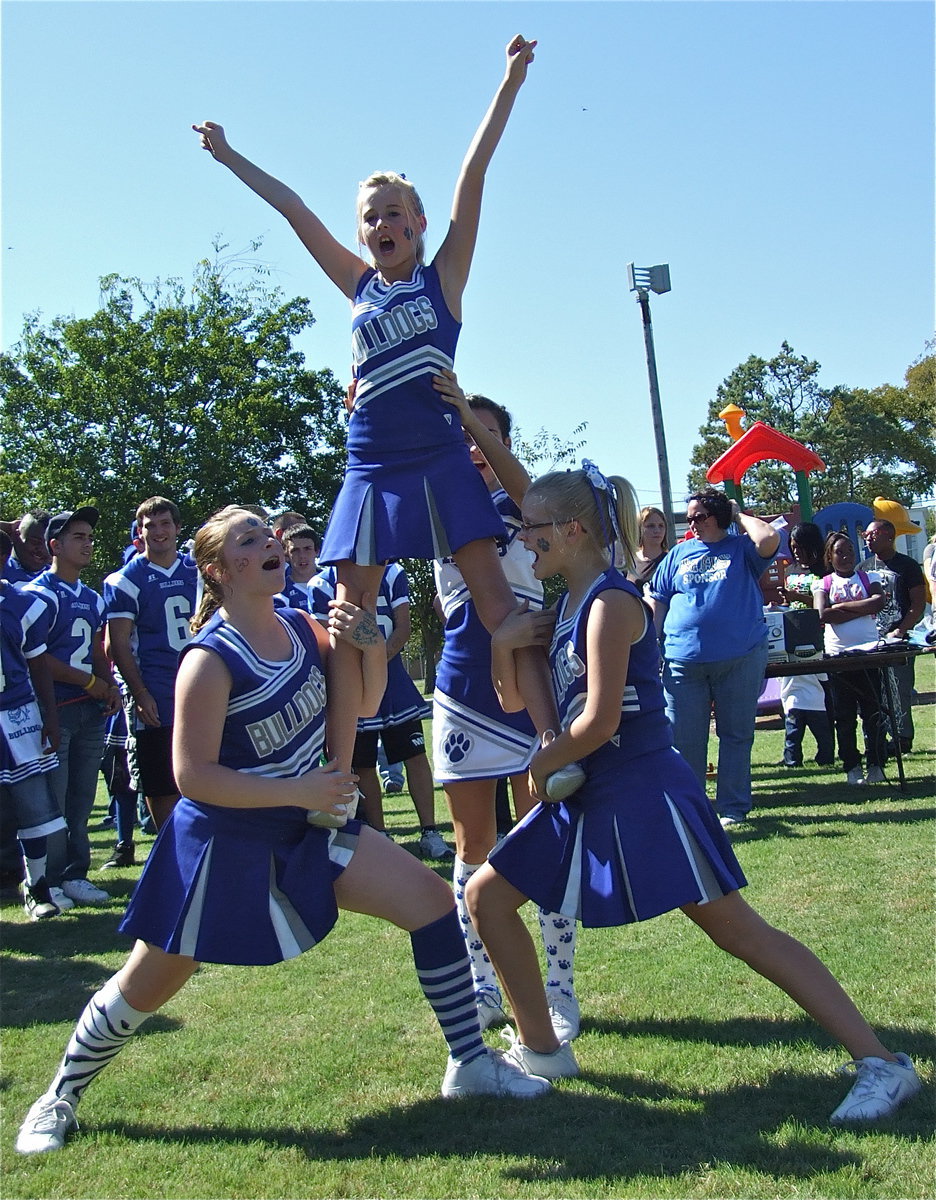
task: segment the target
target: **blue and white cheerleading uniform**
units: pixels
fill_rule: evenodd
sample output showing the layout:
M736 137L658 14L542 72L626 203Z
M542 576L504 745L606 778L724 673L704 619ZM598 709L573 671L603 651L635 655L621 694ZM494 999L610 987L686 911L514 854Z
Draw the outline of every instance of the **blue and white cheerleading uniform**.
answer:
M157 704L161 724L167 728L173 724L175 679L180 654L190 640L189 622L196 602L197 570L191 558L179 554L171 567L164 568L139 555L105 578L103 586L108 619L129 618L133 623L131 646L145 686ZM141 719L136 716L136 730L146 728Z
M387 686L376 716L358 718L358 731L376 730L426 719L432 714L431 705L420 694L406 669L401 655L397 654L387 662ZM397 564L389 564L385 571L377 594L376 613L377 623L385 640L389 639L395 626L392 610L409 601L408 580L405 571ZM336 572L334 567L328 567L310 581L311 609L317 619L325 623L329 615L329 602L336 597Z
M657 639L645 605L645 630L631 647L620 724L614 737L582 761L588 780L567 802L538 804L490 855L491 864L508 881L541 906L581 921L586 926L610 926L645 920L685 904L716 899L747 883L719 822L689 766L672 747L660 681ZM587 618L594 599L604 590L617 589L639 598L639 590L613 568L600 574L576 612L568 612L568 593L562 599L549 657L561 721L564 729L584 710L588 687Z
M432 385L432 375L452 366L460 327L446 305L436 267L417 266L411 279L387 284L374 269L365 271L358 282L352 308L355 397L349 424L347 471L324 537L320 558L322 565L346 560L373 565L403 557L427 559L447 557L472 540L496 536L502 531L484 483L469 457L457 409L439 397Z
M333 884L352 857L361 825L353 819L337 830L309 825L306 810L298 807L228 808L183 797L176 805L153 846L119 929L169 952L192 956L198 961L261 965L294 957L322 940L334 926L338 913ZM278 778L298 778L318 767L325 736L325 680L314 631L306 614L283 607L275 612L289 634L293 652L287 661L269 661L259 658L239 632L215 613L184 651L199 649L218 653L233 678L218 763L232 769Z
M525 710L508 714L501 708L491 677L491 636L479 618L460 571L450 557L435 563L435 580L445 619L444 639L433 698L433 761L435 778L442 783L498 778L526 771L537 746L535 730ZM543 587L533 574L533 556L519 540L520 509L502 488L491 495L502 524L498 548L505 575L518 601L527 600L531 609L543 608Z

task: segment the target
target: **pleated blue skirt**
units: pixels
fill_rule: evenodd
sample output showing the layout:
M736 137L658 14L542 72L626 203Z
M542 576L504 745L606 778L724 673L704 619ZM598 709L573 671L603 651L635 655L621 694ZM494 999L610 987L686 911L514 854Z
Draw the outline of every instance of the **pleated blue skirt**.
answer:
M334 926L338 913L333 884L349 862L357 845L360 823L355 820L336 830L309 825L304 809L292 807L252 809L225 808L181 799L157 837L120 926L120 931L175 954L188 955L202 962L253 965L269 964L297 956L323 939Z
M745 885L746 880L720 823L688 765L675 750L665 749L622 762L620 769L589 777L579 792L565 802L538 804L489 855L490 864L517 889L544 908L574 918L589 927L607 927L646 920L686 904L713 900Z
M388 453L378 461L349 453L347 470L324 536L319 562L324 565L348 560L365 566L407 557L429 559L448 557L472 540L503 535L503 527L486 487L463 442L425 450Z

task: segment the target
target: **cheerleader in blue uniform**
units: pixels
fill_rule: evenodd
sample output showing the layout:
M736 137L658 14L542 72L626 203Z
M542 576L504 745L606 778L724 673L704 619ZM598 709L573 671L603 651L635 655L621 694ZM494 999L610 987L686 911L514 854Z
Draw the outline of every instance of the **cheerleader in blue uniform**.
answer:
M457 908L468 944L482 1029L507 1020L494 969L468 913L465 891L469 879L487 858L496 841L495 811L497 779L509 777L518 819L535 805L528 786L528 769L539 740L525 710L505 714L498 699L491 676L491 638L479 619L459 568L450 558L435 563L435 583L446 626L433 699L433 761L436 777L443 784L455 831L456 847L453 882ZM541 615L545 630L552 631L554 614L543 612L543 584L534 577L532 555L520 539L520 506L531 481L528 472L511 451L511 416L504 407L484 396L466 396L452 371L443 371L434 382L441 396L457 408L472 460L491 495L504 527L498 544L503 567L517 601ZM573 986L576 921L539 907L538 915L546 964L546 992L553 1026L560 1041L575 1039L580 1029L579 1007Z
M569 588L559 604L549 657L563 730L536 754L530 767L534 794L543 797L546 777L570 761L580 761L588 778L574 797L564 802L538 804L496 849L468 885L469 908L511 1002L519 1032L509 1054L537 1075L555 1078L579 1073L570 1045L558 1042L551 1025L534 946L518 910L529 899L593 926L610 926L645 920L678 907L719 945L780 987L853 1054L856 1084L830 1119L835 1123L873 1120L887 1115L921 1086L908 1056L889 1052L827 969L804 945L766 923L739 895L746 881L721 826L690 768L672 747L659 676L659 656L652 620L637 588L612 566L617 546L630 564L636 542L636 506L631 486L621 478L607 479L587 461L584 470L546 475L531 486L524 498L522 536L534 554L537 579L560 574ZM508 674L512 648L542 636L534 620L519 610L493 637L493 655L506 683L500 699L507 709L520 706L520 697Z
M416 189L401 174L375 173L361 184L357 205L358 239L372 262L340 245L298 195L229 147L222 127L210 121L193 127L214 157L286 217L309 252L352 304L354 378L349 394L348 468L323 541L320 563L337 565L340 596L355 603L378 588L383 563L403 557L431 559L454 555L484 624L491 633L513 609L515 600L499 563L495 541L503 528L483 483L469 459L458 420L433 389L432 375L452 366L461 322L461 304L475 245L486 169L504 130L536 46L519 35L508 44L505 75L462 163L447 233L431 264L424 265L425 213ZM350 769L360 697L352 643L338 642L333 648L345 666L330 712L330 740L343 769ZM544 654L536 648L521 648L515 674L531 718L540 732L554 727L556 720Z
M336 829L310 823L320 813L341 818L354 791L355 777L332 760L319 767L324 742L327 683L336 668L328 633L306 613L272 605L284 585L284 553L269 527L247 510L229 506L206 523L195 538L195 556L205 584L204 600L193 622L197 636L184 650L177 680L173 756L183 796L164 825L146 863L120 929L137 939L126 965L89 1000L50 1088L31 1108L15 1142L19 1153L58 1150L76 1123L75 1108L89 1082L113 1058L140 1024L179 990L201 963L272 964L298 955L327 936L341 908L384 918L410 932L417 977L438 1019L450 1053L441 1092L448 1097L475 1094L539 1095L551 1086L482 1044L469 963L449 887L411 855L353 819ZM362 697L371 712L379 704L386 682L386 652L372 613L338 600L333 606L329 634L357 645Z

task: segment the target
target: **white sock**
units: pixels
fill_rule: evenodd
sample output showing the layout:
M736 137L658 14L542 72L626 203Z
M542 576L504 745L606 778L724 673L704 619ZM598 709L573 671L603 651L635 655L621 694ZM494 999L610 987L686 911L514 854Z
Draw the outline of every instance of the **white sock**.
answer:
M468 880L483 864L466 864L461 859L456 857L453 869L453 887L459 921L467 944L475 990L485 986L498 986L496 974L482 942L476 931L469 915L465 899L465 890Z
M27 886L32 887L42 879L45 874L47 862L47 857L44 853L41 857L28 857L24 855L23 859Z
M570 995L574 995L574 981L573 976L577 931L575 919L537 907L538 914L546 960L546 976L545 987L556 988Z

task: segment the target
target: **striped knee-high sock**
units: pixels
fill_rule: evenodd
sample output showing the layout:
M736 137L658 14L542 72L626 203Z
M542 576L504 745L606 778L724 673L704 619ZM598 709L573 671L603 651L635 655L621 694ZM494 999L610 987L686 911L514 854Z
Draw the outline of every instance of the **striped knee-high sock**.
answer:
M136 1029L152 1014L134 1009L124 1000L115 978L111 978L89 1001L79 1020L49 1092L76 1105L88 1085L101 1070L113 1059Z
M486 1052L479 1026L471 971L464 940L457 915L454 909L442 917L410 934L414 961L420 985L438 1020L453 1060L466 1064Z
M577 932L575 920L539 907L538 915L546 959L546 976L545 987L556 988L570 995L574 995L574 981L573 974Z
M458 918L468 950L475 990L485 986L498 986L498 981L492 963L472 922L465 899L465 889L469 879L483 864L469 864L456 857L453 869L453 887Z

